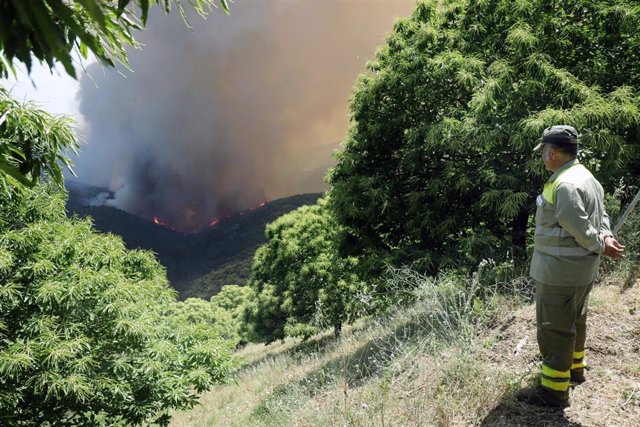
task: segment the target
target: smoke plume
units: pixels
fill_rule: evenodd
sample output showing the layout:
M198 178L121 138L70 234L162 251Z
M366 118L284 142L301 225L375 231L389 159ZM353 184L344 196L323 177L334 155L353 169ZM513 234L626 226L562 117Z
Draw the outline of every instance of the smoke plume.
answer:
M231 17L215 10L206 21L194 16L188 19L194 30L187 30L178 12L167 16L157 12L150 16L148 27L137 35L145 48L130 52L131 72L126 70L119 73L93 63L81 81L80 110L87 125L85 145L77 163L79 180L98 186L108 186L115 196L106 203L150 219L154 217L183 231L203 228L213 220L271 199L302 192L315 192L324 189L323 176L332 163L331 152L337 148L348 127L347 101L355 79L390 30L396 18L410 13L415 0L236 0L232 5Z

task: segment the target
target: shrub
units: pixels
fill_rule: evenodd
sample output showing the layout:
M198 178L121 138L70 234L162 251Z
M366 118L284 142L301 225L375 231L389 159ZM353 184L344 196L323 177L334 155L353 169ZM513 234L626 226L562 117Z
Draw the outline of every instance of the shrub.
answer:
M119 237L94 233L90 221L64 218L64 195L38 185L34 191L12 192L11 197L0 198L0 425L93 425L100 421L110 424L140 424L154 417L159 424L168 424L167 410L191 407L196 404L197 394L224 380L230 366L230 353L218 335L210 328L188 325L178 320L161 316L163 309L175 301L175 293L169 288L164 270L152 254L145 251L127 251Z

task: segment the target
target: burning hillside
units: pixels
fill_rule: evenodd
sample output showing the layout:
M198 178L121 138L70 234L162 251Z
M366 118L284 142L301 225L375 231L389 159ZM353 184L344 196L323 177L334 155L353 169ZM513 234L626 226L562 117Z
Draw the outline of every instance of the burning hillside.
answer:
M214 217L210 220L208 225L200 228L195 228L187 230L179 230L183 232L188 231L192 233L196 233L204 229L215 226L224 220L232 217L236 215L243 215L247 212L250 212L264 206L268 203L266 201L258 204L254 206L249 207L248 209L232 213L224 216ZM175 226L164 220L160 218L155 214L152 218L153 223L155 224L174 231L179 231ZM184 223L187 224L191 224L191 221L189 221L189 216L193 217L196 214L188 215Z

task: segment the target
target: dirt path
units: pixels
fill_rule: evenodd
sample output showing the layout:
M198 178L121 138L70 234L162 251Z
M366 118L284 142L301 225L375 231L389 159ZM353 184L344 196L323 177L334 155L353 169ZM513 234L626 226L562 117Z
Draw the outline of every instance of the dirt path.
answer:
M535 335L535 318L534 307L530 306L518 312L489 334L487 340L493 342L482 355L493 369L505 372L509 369L522 375L520 383L505 391L504 397L485 419L482 425L495 426L640 426L640 281L633 286L624 290L614 286L598 286L592 291L588 321L586 358L589 369L587 373L587 382L571 389L571 407L563 411L539 408L513 401L513 390L525 385L534 377L532 373L538 372L540 361Z

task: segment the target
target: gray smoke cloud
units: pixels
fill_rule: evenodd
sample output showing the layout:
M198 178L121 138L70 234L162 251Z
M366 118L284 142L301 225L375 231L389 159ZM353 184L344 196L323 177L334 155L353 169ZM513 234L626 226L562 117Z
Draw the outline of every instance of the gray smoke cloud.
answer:
M152 14L147 28L137 36L145 48L129 53L133 72L106 70L96 63L88 68L89 76L81 79L80 110L86 125L86 141L76 167L80 180L97 186L108 186L115 196L104 202L149 219L155 217L183 231L206 227L212 220L269 200L302 192L317 192L325 188L322 178L332 163L331 154L338 147L348 128L347 100L356 77L361 73L397 17L409 15L415 0L235 0L230 17L215 10L206 21L192 15L189 20L194 30L187 30L177 12L167 16L157 12Z

